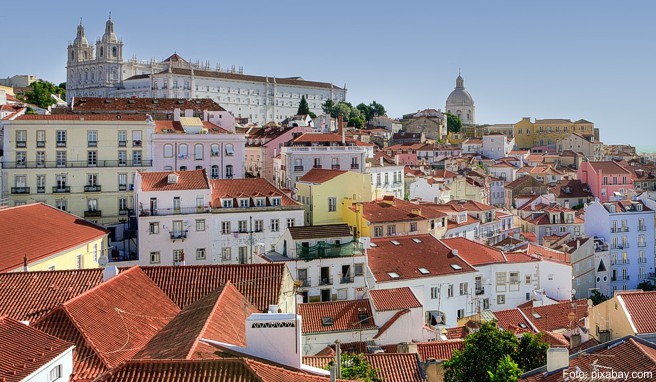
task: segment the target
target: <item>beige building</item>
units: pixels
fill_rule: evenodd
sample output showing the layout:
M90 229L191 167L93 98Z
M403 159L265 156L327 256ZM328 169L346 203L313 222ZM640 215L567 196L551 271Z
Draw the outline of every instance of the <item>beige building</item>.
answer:
M4 123L4 156L2 162L2 195L12 206L35 202L43 202L100 224L107 225L126 220L132 201L132 187L135 171L144 170L152 166L150 143L154 125L145 115L98 114L94 115L25 115Z
M656 314L656 292L629 291L623 292L617 291L614 297L591 308L588 312L590 333L594 338L601 342L609 341L629 335L654 338L656 331L656 320L653 319Z
M578 133L570 133L557 142L557 149L559 153L567 151L572 151L578 153L582 153L587 158L592 161L600 161L604 159L603 143L594 139L594 136L584 136Z

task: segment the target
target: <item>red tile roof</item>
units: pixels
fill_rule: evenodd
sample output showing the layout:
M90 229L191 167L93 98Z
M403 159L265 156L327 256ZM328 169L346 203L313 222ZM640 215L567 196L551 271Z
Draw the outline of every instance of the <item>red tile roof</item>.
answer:
M367 354L366 359L377 372L379 377L385 382L420 382L425 381L424 375L419 366L419 358L417 354L407 353L403 354L395 353L383 353L381 354Z
M296 138L292 140L292 144L305 143L329 143L327 142L336 143L342 143L342 135L335 133L317 133L313 132L311 133L304 133ZM345 138L346 144L353 144L357 142L352 138Z
M594 171L598 173L601 171L605 174L631 174L631 171L630 171L616 162L614 161L591 161L593 162L588 162Z
M104 112L117 111L123 110L131 112L138 111L143 112L168 111L172 111L177 108L181 110L193 109L191 110L225 111L225 109L211 99L186 99L164 98L115 98L93 97L76 97L73 104L72 112L79 113Z
M497 320L497 326L502 329L512 331L516 333L531 332L536 332L529 319L520 309L513 308L513 309L504 310L493 312L493 313Z
M229 179L211 180L212 188L212 204L213 208L223 208L220 199L231 198L246 198L261 197L278 196L282 197L281 206L302 206L284 194L281 190L277 188L267 180L263 178L251 178L249 179ZM238 203L234 199L233 204L234 208L238 208ZM266 206L271 206L270 202L267 197ZM255 205L253 200L250 200L251 207Z
M531 256L536 256L541 259L554 261L567 264L571 264L571 259L568 253L551 249L535 244L529 243L527 247L527 254Z
M365 299L360 300L342 301L315 303L306 303L298 305L298 314L302 315L303 323L303 334L347 331L369 329L373 330L377 329L373 316L369 300ZM324 325L323 320L327 317L332 318L332 325ZM360 318L360 315L365 316L367 318Z
M376 311L385 311L418 308L422 307L422 305L409 287L401 287L403 288L381 289L375 289L370 291L369 294L371 300Z
M369 268L377 282L400 280L427 277L433 277L441 275L452 275L476 271L459 257L455 256L448 247L431 235L415 235L375 239L371 241L377 246L368 249ZM425 268L429 273L421 273L419 268ZM392 277L389 273L396 273L399 277ZM391 241L396 241L400 245L395 245ZM402 252L405 256L398 256Z
M446 335L447 339L451 340L458 339L464 339L469 333L469 329L465 326L458 326L460 327L447 328L446 331Z
M522 307L521 310L525 317L529 319L534 326L540 331L552 331L561 329L574 328L576 324L569 321L568 314L574 312L577 324L582 319L587 316L587 299L581 299L572 301L565 301L549 305L528 307ZM498 313L494 312L495 316Z
M142 180L141 191L167 191L190 190L209 189L209 184L205 169L200 170L155 172L138 172ZM175 183L171 183L167 180L170 174L175 174L179 177Z
M441 241L449 247L458 251L458 256L462 258L470 264L476 266L498 263L505 263L506 259L503 252L501 250L478 243L462 237L443 239Z
M636 334L651 333L656 333L656 320L653 319L656 315L656 293L654 290L649 292L622 292L618 294L618 299L622 300L627 311L631 322L636 330Z
M248 316L257 311L229 281L223 288L218 289L185 308L148 342L144 348L134 357L138 359L202 359L213 358L216 348L199 340L203 338L245 347L245 323Z
M107 235L108 231L101 227L78 217L42 203L33 203L28 205L4 208L0 208L0 260L0 272L11 271L22 267L25 255L28 259L28 263L32 263L88 243Z
M403 221L416 221L425 220L431 217L444 216L442 213L427 209L422 211L422 205L413 203L400 199L394 199L392 203L387 202L383 200L378 200L370 202L359 203L351 205L351 210L356 210L356 206L361 205L363 210L363 218L372 223L379 223Z
M142 271L158 285L170 299L183 309L230 281L248 301L256 307L259 311L264 312L268 310L269 305L279 304L283 292L283 283L288 275L288 271L285 264L281 263L271 264L230 265L174 266L163 266L141 267Z
M451 359L454 350L462 350L464 346L464 340L449 340L447 341L439 341L431 342L417 343L417 347L420 358L425 362L430 359L441 360L447 360Z
M0 381L7 382L17 382L25 380L29 375L35 372L74 346L71 342L67 342L5 316L0 316L0 359Z
M263 362L248 358L229 358L213 360L130 360L119 367L103 374L96 382L149 382L156 381L179 382L201 381L208 382L328 382L329 378L283 367L267 362Z
M179 121L163 120L156 120L155 123L154 133L159 134L186 134L182 125ZM230 134L230 132L222 128L207 121L202 121L203 126L209 134Z
M333 179L347 172L346 170L341 170L323 169L313 168L297 181L306 182L316 184L321 184L328 181Z
M181 310L137 266L114 277L108 281L66 302L35 323L35 327L62 339L76 344L74 355L74 380L92 379L105 370L118 366L122 362L131 358Z
M111 121L122 122L131 121L129 122L137 121L146 122L148 117L144 114L88 114L84 115L72 114L55 114L43 115L25 114L16 118L16 120L21 121L27 120L48 121L52 120L59 121Z
M520 381L527 382L551 382L562 381L564 373L583 373L590 377L593 371L608 371L628 373L640 371L642 376L629 377L631 381L638 381L651 382L656 374L656 346L652 343L633 337L626 337L613 341L607 342L601 345L593 347L571 356L569 362L569 367L565 370L558 370L547 374L545 367L531 371L523 375ZM611 380L603 378L599 375L599 380ZM582 380L592 380L587 378Z
M569 342L565 336L561 333L549 331L542 332L543 336L543 341L547 343L552 347L564 347L569 348Z

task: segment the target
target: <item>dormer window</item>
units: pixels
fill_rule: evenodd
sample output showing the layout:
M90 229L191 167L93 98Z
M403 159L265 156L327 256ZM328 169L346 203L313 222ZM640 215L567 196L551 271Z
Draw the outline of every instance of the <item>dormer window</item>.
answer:
M270 197L270 204L273 206L280 206L281 204L281 197L279 196L273 196L275 197Z
M262 197L257 197L259 198L254 198L254 203L256 207L262 207L266 205L266 199Z
M221 199L221 204L223 208L232 208L233 206L233 199L231 198L224 198L226 199Z
M248 198L238 198L239 208L246 208L250 206L250 199Z
M168 183L170 184L174 184L178 183L179 175L174 173L168 175Z

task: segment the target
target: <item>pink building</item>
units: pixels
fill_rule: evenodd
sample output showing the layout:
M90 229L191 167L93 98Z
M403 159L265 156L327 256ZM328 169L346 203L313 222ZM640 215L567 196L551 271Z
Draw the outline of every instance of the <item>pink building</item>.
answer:
M588 184L593 195L603 202L609 201L613 196L626 195L628 191L633 189L632 173L618 162L612 161L598 161L594 162L583 162L578 170L578 177L581 182Z
M248 136L245 149L245 160L244 164L246 173L256 177L263 177L271 182L273 181L273 158L280 154L280 149L284 144L292 139L294 133L300 133L313 131L313 127L305 126L284 127L278 126L265 126L254 133Z

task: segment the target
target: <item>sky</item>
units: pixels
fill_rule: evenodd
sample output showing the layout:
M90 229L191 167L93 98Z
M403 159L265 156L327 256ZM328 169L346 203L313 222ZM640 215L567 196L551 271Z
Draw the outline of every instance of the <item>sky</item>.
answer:
M106 2L70 0L65 3L36 0L27 8L21 1L6 2L0 10L0 23L3 27L5 47L0 55L0 77L29 73L56 83L65 82L66 45L75 38L76 27L82 17L90 44L102 35L110 11L115 24L115 32L124 42L124 58L163 59L174 52L190 60L208 61L213 65L244 67L244 73L282 77L295 76L347 86L347 100L354 104L375 100L385 106L391 118L425 108L442 108L460 70L476 106L476 123L515 123L523 117L544 118L588 119L601 129L601 140L608 144L626 143L638 146L638 150L656 152L654 89L656 84L656 1L557 0L543 1L446 1L437 0L415 1L250 1L246 0L177 2L123 1Z

